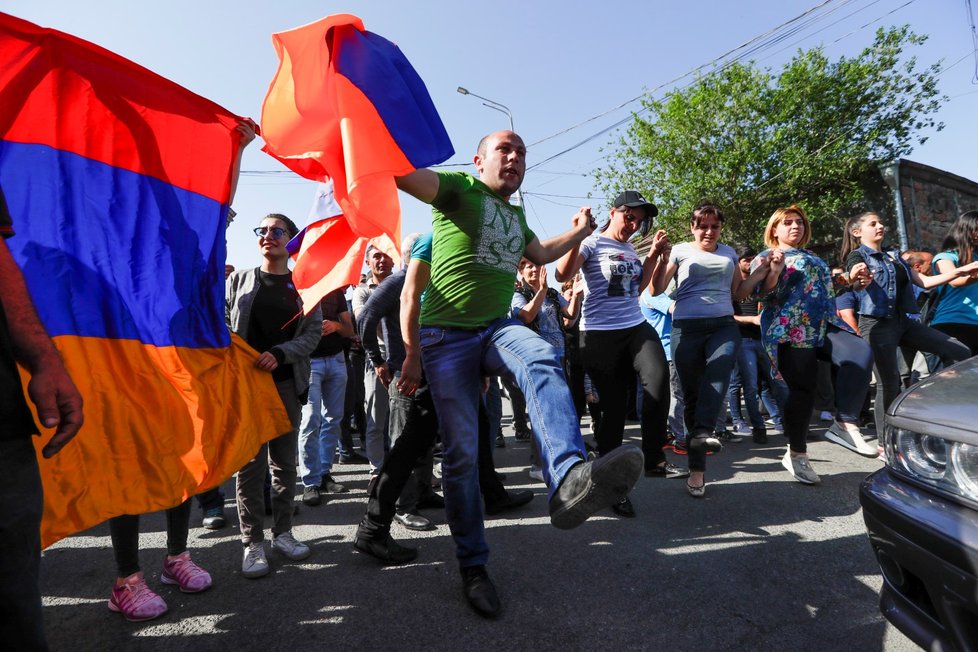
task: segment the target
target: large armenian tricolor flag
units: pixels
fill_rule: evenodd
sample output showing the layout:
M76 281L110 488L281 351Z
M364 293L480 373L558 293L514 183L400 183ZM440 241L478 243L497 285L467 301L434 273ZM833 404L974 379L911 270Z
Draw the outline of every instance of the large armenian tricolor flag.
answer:
M85 424L76 439L51 460L40 459L45 490L44 544L123 513L137 514L169 507L226 479L256 453L262 443L290 427L270 376L252 367L257 354L227 331L224 312L225 232L232 166L239 147L238 118L219 106L123 58L78 38L0 13L0 182L14 220L15 236L7 241L22 270L39 313L84 398Z
M321 182L332 180L335 201L343 213L338 217L324 215L322 222L310 224L299 246L293 277L307 311L312 309L325 294L359 278L366 239L372 239L378 247L395 255L400 239L400 210L394 177L447 160L455 152L423 81L394 43L364 29L362 21L353 15L331 15L313 23L273 35L273 43L281 63L262 106L262 135L266 143L264 150L304 177Z

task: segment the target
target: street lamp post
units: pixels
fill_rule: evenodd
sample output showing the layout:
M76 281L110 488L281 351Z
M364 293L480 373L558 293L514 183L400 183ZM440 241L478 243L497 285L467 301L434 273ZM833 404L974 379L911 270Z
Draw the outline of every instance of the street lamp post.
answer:
M469 95L477 98L483 101L482 105L505 114L509 119L511 129L515 134L515 128L512 114L509 108L502 104L476 94L471 92L465 88L461 86L457 88L457 92L463 95ZM518 190L514 193L518 204L521 208L525 208L520 190Z

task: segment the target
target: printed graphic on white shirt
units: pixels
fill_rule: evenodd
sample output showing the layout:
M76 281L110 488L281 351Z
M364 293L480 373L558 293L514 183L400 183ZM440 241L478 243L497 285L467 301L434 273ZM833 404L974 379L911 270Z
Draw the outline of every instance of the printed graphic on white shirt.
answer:
M602 273L608 283L607 296L624 297L637 297L642 273L642 265L635 256L620 252L611 254L602 260Z

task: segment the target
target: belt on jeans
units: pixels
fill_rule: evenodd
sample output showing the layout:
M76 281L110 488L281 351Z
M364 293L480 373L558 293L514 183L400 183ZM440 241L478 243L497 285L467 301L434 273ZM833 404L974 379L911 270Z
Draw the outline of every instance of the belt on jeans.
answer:
M489 325L478 327L467 327L449 326L427 325L422 325L421 328L438 328L444 330L458 331L469 332L478 332L486 329Z
M329 354L321 356L315 356L310 359L324 359L337 356L337 355L341 355L345 352L341 350L341 351L331 354Z

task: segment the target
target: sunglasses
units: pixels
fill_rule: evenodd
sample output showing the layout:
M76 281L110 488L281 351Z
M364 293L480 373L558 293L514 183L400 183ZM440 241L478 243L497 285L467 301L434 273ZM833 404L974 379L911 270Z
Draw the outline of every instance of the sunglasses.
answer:
M282 239L287 234L286 230L280 227L257 227L253 229L254 234L259 237L271 237L275 239Z
M644 211L634 213L631 207L620 207L615 209L616 211L620 213L626 222L639 222L645 219Z

